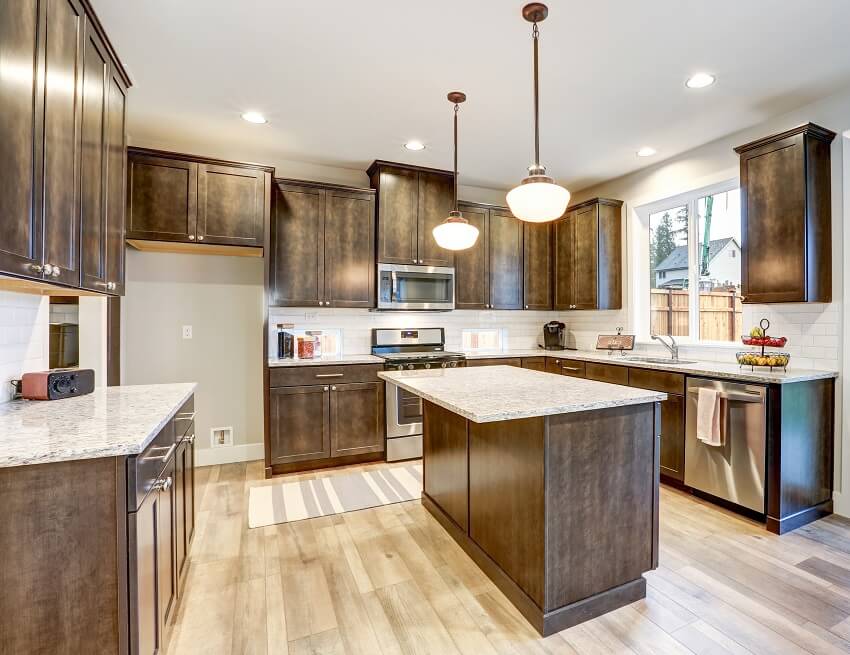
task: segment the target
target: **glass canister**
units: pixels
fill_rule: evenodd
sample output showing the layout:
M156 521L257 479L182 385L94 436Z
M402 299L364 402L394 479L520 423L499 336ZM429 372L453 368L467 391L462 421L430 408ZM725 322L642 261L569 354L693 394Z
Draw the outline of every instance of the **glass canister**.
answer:
M298 337L298 359L314 359L314 352L315 338L311 336L305 336L301 337Z

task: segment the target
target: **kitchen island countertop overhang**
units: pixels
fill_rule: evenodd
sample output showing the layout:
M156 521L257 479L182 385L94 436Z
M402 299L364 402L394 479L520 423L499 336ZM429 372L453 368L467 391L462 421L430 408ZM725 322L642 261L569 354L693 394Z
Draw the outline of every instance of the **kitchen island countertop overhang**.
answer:
M482 423L587 411L664 401L668 398L665 393L552 374L510 366L488 366L488 367L378 372L379 377L446 409L476 423Z

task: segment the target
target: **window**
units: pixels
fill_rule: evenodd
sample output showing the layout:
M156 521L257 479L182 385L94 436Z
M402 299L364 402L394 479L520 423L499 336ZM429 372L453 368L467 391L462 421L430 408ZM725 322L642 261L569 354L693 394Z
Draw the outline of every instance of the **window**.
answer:
M642 324L637 331L709 341L739 341L742 326L740 241L740 194L737 184L731 182L715 187L696 191L637 209L648 236L648 287L636 290L646 306L637 313Z
M461 337L462 347L463 351L501 351L503 343L503 329L493 328L491 329L463 329Z

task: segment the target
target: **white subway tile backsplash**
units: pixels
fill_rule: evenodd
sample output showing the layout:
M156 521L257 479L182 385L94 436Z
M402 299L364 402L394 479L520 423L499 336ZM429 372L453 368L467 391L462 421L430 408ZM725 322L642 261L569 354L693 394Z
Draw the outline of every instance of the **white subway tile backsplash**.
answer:
M8 401L12 396L12 388L9 382L20 377L23 372L47 369L49 365L49 302L47 297L7 292L0 292L0 403Z

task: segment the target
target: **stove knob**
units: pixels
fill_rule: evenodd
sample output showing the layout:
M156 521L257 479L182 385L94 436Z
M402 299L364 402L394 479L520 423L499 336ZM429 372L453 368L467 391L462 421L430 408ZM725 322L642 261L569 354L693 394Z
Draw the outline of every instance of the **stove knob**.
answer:
M444 368L448 367L446 362L442 362L444 363L441 363L441 367Z
M414 368L414 365L412 364L408 364L407 367L410 371L411 370Z
M397 368L399 370L403 370L404 368L404 366L402 365L398 365Z
M430 369L431 365L430 363L425 363L425 366L424 364L425 369Z

